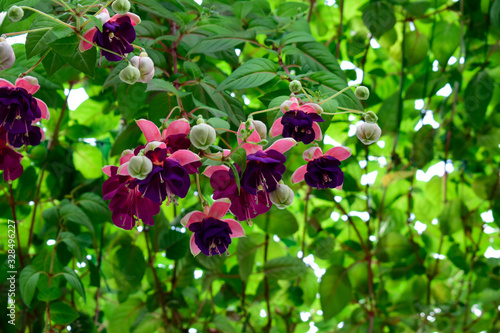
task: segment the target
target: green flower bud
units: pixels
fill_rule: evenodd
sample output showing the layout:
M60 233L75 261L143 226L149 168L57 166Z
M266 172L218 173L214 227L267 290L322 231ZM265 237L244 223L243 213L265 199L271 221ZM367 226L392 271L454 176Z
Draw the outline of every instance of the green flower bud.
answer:
M255 120L252 121L252 126L257 132L261 138L262 140L266 139L267 133L267 128L265 124L261 121Z
M140 78L141 74L138 68L135 67L131 65L129 65L122 70L121 70L119 74L119 78L124 82L131 85L137 82Z
M139 82L146 83L150 82L154 76L155 72L154 64L151 58L147 54L146 52L141 52L140 56L134 56L130 61L133 66L140 70L140 77L138 80Z
M269 195L271 202L275 204L279 209L284 209L292 204L294 197L294 193L292 189L288 186L284 184L278 184L275 191L269 193Z
M378 119L377 115L373 112L372 111L368 111L364 116L365 122L370 123L376 123Z
M360 100L367 100L369 97L370 93L368 88L364 86L360 86L355 89L355 96Z
M14 64L15 60L15 55L12 46L8 43L4 37L0 37L0 70L10 69L9 68Z
M205 121L202 116L199 116L196 122L197 125L205 123Z
M23 9L19 7L14 5L8 11L8 16L11 21L15 22L19 21L23 18L24 14L24 13Z
M127 0L115 0L112 5L112 10L118 14L124 15L125 14L129 11L131 6L129 1Z
M369 145L377 141L381 136L381 130L377 123L371 123L365 122L357 126L356 131L356 135L361 142L366 145Z
M127 168L128 172L131 176L140 180L142 180L146 178L152 170L153 166L153 165L150 159L145 156L133 156L128 163L128 167Z
M302 86L300 81L296 80L290 81L289 88L292 93L298 93L302 90Z
M211 145L215 142L216 136L215 129L211 126L205 123L201 123L192 127L190 134L190 139L192 144L197 148L203 150L207 149Z

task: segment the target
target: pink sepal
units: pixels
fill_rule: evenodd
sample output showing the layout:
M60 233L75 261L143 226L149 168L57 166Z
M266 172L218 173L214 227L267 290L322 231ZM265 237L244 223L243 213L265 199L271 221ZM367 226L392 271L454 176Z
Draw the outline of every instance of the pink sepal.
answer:
M117 174L125 176L130 176L129 172L128 171L128 162L122 164L118 167Z
M200 222L208 216L204 213L199 211L194 211L187 214L181 219L181 223L184 227L189 228L189 226L191 223Z
M193 255L194 256L198 255L201 251L198 247L195 242L195 238L194 233L191 235L190 244L190 248L191 252Z
M284 126L281 123L282 117L280 117L274 122L270 130L270 137L274 137L280 135L282 135Z
M152 122L148 120L144 119L138 119L140 120L136 120L136 123L141 130L144 134L148 143L154 141L162 141L162 137L160 132L157 126Z
M313 122L312 128L315 133L315 140L320 141L322 140L322 133L321 129L318 124L319 123Z
M182 149L180 149L169 156L169 158L177 159L182 166L188 164L199 161L200 157L194 153L188 150Z
M28 93L33 95L34 94L39 90L40 86L37 79L33 77L27 77L29 76L22 78L18 78L15 82L15 86L17 87L24 88Z
M209 216L219 220L223 218L227 213L231 205L231 201L227 198L223 198L215 201L214 202L210 208L208 215Z
M291 180L294 184L304 180L305 173L307 172L307 167L308 166L304 165L300 167L292 174Z
M86 40L81 39L79 45L79 51L82 52L83 52L92 48L94 46L86 41L88 41L92 42L97 29L96 27L90 29L83 34L83 38Z
M340 161L342 161L346 159L351 156L351 152L350 148L346 147L334 147L326 152L324 155L330 156L335 158L339 160Z
M7 87L14 88L15 86L13 84L6 80L2 78L0 78L0 87Z
M49 120L50 116L50 113L48 108L46 104L41 100L37 98L35 98L36 101L39 108L40 108L41 114L41 118L48 120Z
M208 166L203 173L205 176L210 178L214 172L222 170L223 171L228 171L229 169L229 167L222 165L218 166Z
M136 26L137 24L141 23L141 20L139 16L133 13L128 12L128 13L122 15L120 14L116 14L110 18L109 22L113 22L115 21L121 17L127 16L128 17L132 20L131 21L132 26Z
M281 152L279 153L283 153L287 151L297 144L297 142L292 138L284 138L276 141L267 149L265 151L271 150L275 150Z
M112 176L111 172L111 168L112 166L110 165L106 165L108 166L104 166L102 169L103 173L105 173L107 175L111 177Z
M243 228L240 223L235 220L231 219L225 219L224 222L228 223L229 226L232 232L231 237L232 238L236 238L245 236L245 232Z
M312 147L310 148L309 148L303 152L303 156L304 160L309 161L316 159L324 155L319 147Z
M163 132L163 138L165 138L171 135L182 134L186 134L186 135L190 133L190 127L189 123L185 120L184 119L180 119L174 121L168 125L167 130L166 128Z

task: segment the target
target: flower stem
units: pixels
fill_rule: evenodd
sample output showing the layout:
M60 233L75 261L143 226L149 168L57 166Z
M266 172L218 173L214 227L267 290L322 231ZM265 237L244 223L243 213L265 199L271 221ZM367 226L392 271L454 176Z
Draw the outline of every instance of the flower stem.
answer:
M347 114L352 113L365 114L365 112L363 111L350 109L348 108L338 107L338 109L344 110L348 110L343 112L329 113L323 112L322 115L329 115L333 116L341 114Z
M249 116L254 116L252 115L264 113L275 110L280 108L280 106L276 106L278 107L275 107L259 111L252 112Z
M51 50L50 48L49 50L47 50L35 64L29 69L25 72L21 73L19 76L20 78L24 77L38 66L48 54Z
M319 105L321 105L326 102L332 99L341 94L345 91L351 88L353 86L348 86L343 89L339 91L333 95L324 100L320 102L319 101Z
M86 42L90 44L95 47L105 51L116 55L121 57L123 59L128 63L130 63L130 61L124 56L120 54L102 47L88 40L81 35L77 34L77 37Z
M92 7L94 7L95 4L99 2L99 0L95 0L91 5L87 6L87 8L81 13L79 14L82 16L86 14L88 10L89 11ZM83 29L83 26L82 27Z
M96 16L102 12L105 9L112 4L114 0L109 0L107 4L99 9L94 15L95 16ZM81 26L81 30L82 29L92 20L88 20ZM93 4L87 8L82 14L82 15L88 11L93 5Z
M7 37L20 35L32 32L42 31L44 30L48 30L53 29L50 27L44 27L46 28L41 28L28 30L16 32L1 34Z
M33 11L54 21L62 25L74 30L75 28L75 27L49 15L43 12L33 8L26 6L20 6L20 8Z
M303 86L301 89L302 91L306 96L311 103L315 103L314 102L312 99L307 93L304 89Z
M198 194L202 203L202 206L204 206L208 205L208 203L205 199L202 194L200 183L199 174L196 174L196 180L198 192Z

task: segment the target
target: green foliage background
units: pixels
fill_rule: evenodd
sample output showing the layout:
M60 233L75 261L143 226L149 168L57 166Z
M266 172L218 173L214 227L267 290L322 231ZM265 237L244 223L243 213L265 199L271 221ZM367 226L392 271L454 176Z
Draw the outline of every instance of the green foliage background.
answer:
M484 257L488 249L500 250L499 146L500 142L499 51L500 1L395 0L391 1L337 1L332 6L322 2L244 1L204 1L201 6L189 0L168 1L133 0L131 10L141 16L136 44L144 47L157 66L157 77L149 84L126 85L117 76L126 63L101 62L95 48L82 54L77 51L78 38L59 28L29 34L25 45L14 44L17 60L13 68L0 72L0 76L12 81L48 53L34 73L43 88L35 95L49 105L52 120L45 122L47 141L24 152L24 174L12 184L1 183L0 208L2 246L0 256L0 281L7 279L7 219L18 219L19 263L16 332L42 332L50 311L54 332L110 332L203 332L308 332L313 325L321 332L498 332L500 328L500 259ZM377 112L384 145L363 146L349 130L359 119L343 115L328 118L322 126L325 135L353 149L353 156L342 163L346 178L343 190L310 191L303 183L293 187L296 197L291 207L256 218L252 227L244 226L248 237L233 241L227 257L191 257L188 236L179 221L189 211L201 209L193 189L177 206L163 207L153 227L124 231L112 225L107 204L102 201L103 165L117 164L120 153L145 141L133 119L147 118L159 125L175 105L209 117L226 119L234 131L250 112L278 105L289 96L288 78L300 79L306 87L329 97L359 75L353 70L340 70L339 62L347 60L363 71L360 81L371 89L371 97L361 105L350 92L338 99L341 106ZM2 21L0 34L53 24L36 14L27 13L21 22ZM13 4L26 4L67 20L64 8L54 2L1 0L0 11L5 11ZM75 110L69 110L66 92L82 87L90 97ZM296 168L303 164L302 145L289 152L285 182ZM426 181L416 180L416 174L439 162L441 174ZM416 126L430 112L439 126ZM270 127L278 112L256 116ZM364 175L377 171L375 183L360 182ZM202 190L208 197L211 191L208 179L202 177ZM6 281L0 288L4 309L8 286ZM4 331L13 330L3 314L0 321ZM92 4L90 0L66 2L69 6ZM435 94L446 85L451 95ZM425 224L424 232L413 227Z

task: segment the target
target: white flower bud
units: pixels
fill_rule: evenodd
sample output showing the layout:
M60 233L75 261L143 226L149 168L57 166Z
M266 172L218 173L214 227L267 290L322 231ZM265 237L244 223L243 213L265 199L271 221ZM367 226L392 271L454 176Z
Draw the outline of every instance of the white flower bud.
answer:
M145 156L133 156L128 163L128 167L127 168L128 172L131 176L140 180L142 180L146 178L152 170L153 166L153 165L150 159Z
M14 64L15 60L15 54L12 47L6 40L4 37L0 37L0 70L10 69L9 68Z
M370 93L368 88L364 86L360 86L355 89L355 96L360 100L367 100L369 97Z
M294 197L294 193L292 189L288 186L284 184L278 184L275 191L269 193L270 199L272 203L276 205L278 209L284 209L292 204Z
M159 141L152 141L147 144L144 149L144 154L145 154L150 151L154 151L157 148L162 145L164 145L164 143Z
M24 14L24 13L23 9L15 5L11 7L10 8L8 11L8 16L11 21L15 22L19 21L23 18Z
M371 123L365 122L357 126L356 131L356 135L361 142L366 145L369 145L377 141L381 136L381 130L377 123Z
M262 140L266 139L267 135L267 128L265 124L261 121L255 120L252 121L252 126L259 135L261 139Z
M131 85L137 82L140 78L141 74L138 68L135 67L131 65L129 65L122 70L121 70L119 74L119 78L124 82Z
M302 90L302 86L300 81L296 80L290 81L289 88L292 93L298 93Z
M118 14L124 15L125 14L129 11L131 6L129 1L127 0L115 0L112 5L112 10Z
M190 134L190 138L191 142L196 148L204 150L214 143L216 138L216 134L215 129L211 126L205 123L201 123L192 127Z
M137 68L140 72L140 77L138 80L139 82L146 83L150 82L154 76L155 71L154 64L152 60L147 54L146 52L141 52L140 56L134 56L130 61L132 65Z

